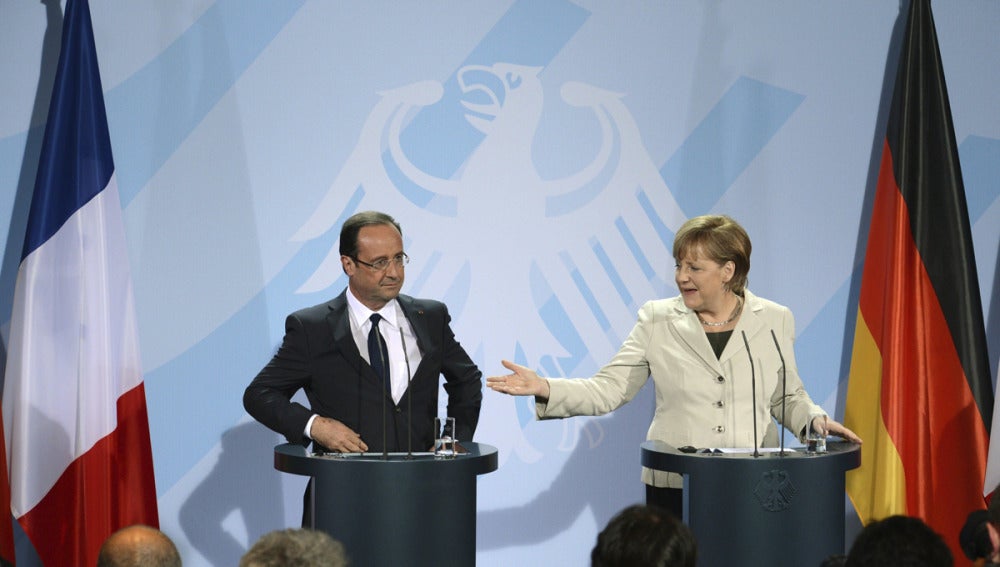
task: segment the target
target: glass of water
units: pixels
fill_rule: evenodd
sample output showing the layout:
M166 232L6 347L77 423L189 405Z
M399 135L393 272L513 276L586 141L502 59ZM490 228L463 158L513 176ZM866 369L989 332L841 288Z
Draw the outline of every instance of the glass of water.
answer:
M823 431L817 431L811 423L806 438L806 448L808 453L819 454L827 452L827 433L826 424L827 418L823 417Z
M457 454L456 445L457 441L455 437L455 417L440 418L435 416L434 421L435 436L434 447L434 456L439 459L452 458Z

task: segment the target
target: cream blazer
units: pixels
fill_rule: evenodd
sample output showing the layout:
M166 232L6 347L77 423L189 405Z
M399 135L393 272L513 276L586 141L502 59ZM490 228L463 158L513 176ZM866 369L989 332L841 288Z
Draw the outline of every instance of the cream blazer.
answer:
M754 419L757 424L758 438L760 447L773 447L779 444L778 430L774 420L782 421L782 363L771 330L777 339L784 360L786 373L784 425L801 439L813 417L827 415L806 393L798 372L793 350L795 332L793 315L788 308L746 292L743 312L721 356L717 358L695 313L685 306L681 297L649 301L639 310L637 322L617 354L595 375L589 378L549 379L550 395L547 401L536 401L536 414L539 419L559 418L582 415L593 416L606 414L631 401L650 377L654 380L656 401L654 414L646 439L663 441L675 447L689 445L700 448L752 448L754 444ZM643 468L642 482L656 486L682 487L681 475ZM753 410L753 391L756 390L756 415ZM744 332L749 345L750 356L743 340ZM751 381L751 357L755 376Z

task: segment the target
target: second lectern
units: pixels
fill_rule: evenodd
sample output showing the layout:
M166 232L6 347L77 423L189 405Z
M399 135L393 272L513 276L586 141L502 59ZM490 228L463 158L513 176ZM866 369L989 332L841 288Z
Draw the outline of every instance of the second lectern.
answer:
M684 453L663 442L648 441L641 444L642 465L654 469L684 474L684 520L694 534L698 544L699 567L714 567L729 565L776 567L818 566L827 556L844 552L845 528L845 472L860 465L860 446L849 443L831 443L826 454L810 454L800 450L786 450L784 456L770 452L755 457L752 453L702 452Z
M436 459L432 454L376 454L329 456L314 456L298 445L285 444L275 447L274 466L279 471L313 477L313 499L314 527L326 532L344 544L353 565L378 566L414 565L461 566L475 565L476 519L476 477L497 470L497 448L477 443L462 443L467 452L448 459Z

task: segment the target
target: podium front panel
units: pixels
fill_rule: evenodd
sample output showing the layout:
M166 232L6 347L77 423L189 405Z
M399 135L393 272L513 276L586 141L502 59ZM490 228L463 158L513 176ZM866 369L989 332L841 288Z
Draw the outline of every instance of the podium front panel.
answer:
M282 471L312 477L314 527L327 533L344 544L353 565L474 565L476 533L476 476L497 470L497 448L477 443L465 443L469 452L450 459L437 459L427 454L390 454L386 459L380 455L314 456L298 445L284 444L275 448L275 468Z
M845 472L860 465L860 448L856 445L845 443L830 443L828 453L818 455L787 449L784 456L769 452L756 457L751 453L683 453L662 442L648 441L642 444L642 464L653 469L684 474L684 521L692 530L698 542L699 565L706 567L733 564L767 567L819 565L828 555L844 553L845 493Z

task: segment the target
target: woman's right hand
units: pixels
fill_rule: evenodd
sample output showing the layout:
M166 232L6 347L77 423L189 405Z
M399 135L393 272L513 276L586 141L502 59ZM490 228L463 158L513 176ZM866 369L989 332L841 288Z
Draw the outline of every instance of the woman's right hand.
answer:
M487 387L501 393L520 396L532 395L544 399L548 399L550 391L548 381L538 376L533 370L503 359L502 365L513 372L512 374L487 378Z

